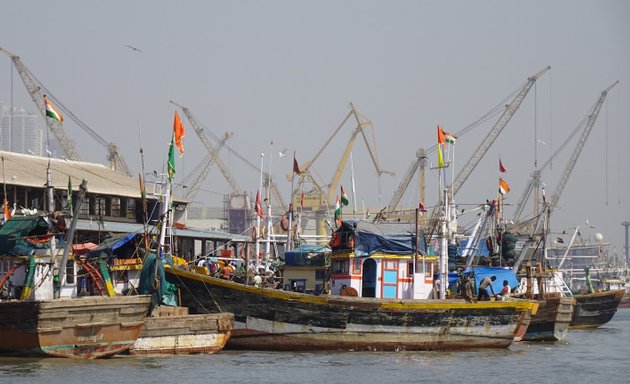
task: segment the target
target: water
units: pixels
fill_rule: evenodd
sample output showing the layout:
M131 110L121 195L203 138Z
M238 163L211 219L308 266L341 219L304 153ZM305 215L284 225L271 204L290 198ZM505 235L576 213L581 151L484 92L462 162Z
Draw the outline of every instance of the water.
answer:
M515 343L507 350L494 350L467 352L402 352L380 353L373 352L297 353L246 352L224 351L216 355L203 355L164 357L145 357L123 356L105 360L90 361L66 359L54 359L0 358L0 383L64 383L68 384L125 383L240 383L328 383L411 383L428 382L432 384L449 383L483 384L498 383L568 383L623 384L630 383L630 309L620 309L608 324L599 329L570 331L565 341L557 343Z

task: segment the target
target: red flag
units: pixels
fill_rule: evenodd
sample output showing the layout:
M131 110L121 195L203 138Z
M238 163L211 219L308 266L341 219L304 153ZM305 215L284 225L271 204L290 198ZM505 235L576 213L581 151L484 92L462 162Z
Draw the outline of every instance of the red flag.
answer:
M257 191L255 203L256 214L261 218L263 218L264 217L262 209L261 198L260 193L261 192Z
M185 135L185 130L177 112L178 111L175 111L174 120L174 128L175 141L176 145L179 150L180 154L180 157L183 156L184 152L183 144L182 140Z
M499 171L502 173L506 173L506 169L503 164L500 158L499 159Z
M298 175L300 175L302 174L302 170L300 170L299 165L294 154L293 171L294 173Z

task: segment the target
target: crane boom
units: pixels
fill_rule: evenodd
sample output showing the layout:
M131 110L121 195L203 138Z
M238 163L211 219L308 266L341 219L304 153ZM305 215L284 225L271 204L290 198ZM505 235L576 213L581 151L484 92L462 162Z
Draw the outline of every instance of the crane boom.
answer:
M453 196L457 193L464 183L468 178L502 131L518 109L531 88L538 79L552 67L547 66L529 78L525 84L494 125L488 134L473 153L471 157L457 175L452 185Z
M552 207L556 206L569 178L575 166L588 137L596 121L602 106L606 98L608 93L619 81L617 80L602 92L598 100L589 115L588 120L576 147L571 157L564 170L551 198L551 205Z
M27 67L23 64L18 56L0 47L0 50L11 59L29 94L36 107L40 112L44 118L49 129L63 150L65 157L71 160L81 160L73 142L69 138L59 121L46 118L45 104L43 94L41 93L42 85L30 72ZM48 96L52 99L52 95L48 92Z
M181 105L173 101L169 101L174 105L180 108L187 117L208 153L208 154L212 156L214 149L214 147L205 133L199 122L187 107ZM242 188L233 176L226 164L219 157L215 157L214 162L218 167L234 193L241 194L243 193Z
M202 183L206 178L212 166L215 162L218 156L226 141L232 136L230 133L226 132L221 140L216 147L212 148L212 152L207 155L205 161L204 167L199 174L188 188L185 198L190 201L194 200L195 197L199 191Z
M44 95L51 100L66 116L71 118L74 122L108 150L108 159L111 168L127 175L131 176L129 169L123 158L119 154L116 144L107 142L100 135L81 120L45 87L43 83L37 79L33 73L23 64L18 56L0 47L0 50L10 58L14 64L33 102L44 118L49 129L53 134L56 140L59 144L66 158L72 160L80 160L80 156L74 144L65 131L62 125L59 121L46 118L46 113L44 105Z

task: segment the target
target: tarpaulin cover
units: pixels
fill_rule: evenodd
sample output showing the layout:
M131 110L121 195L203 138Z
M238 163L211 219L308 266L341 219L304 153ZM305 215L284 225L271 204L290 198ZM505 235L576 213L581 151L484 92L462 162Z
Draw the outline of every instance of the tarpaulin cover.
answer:
M479 249L477 250L472 250L476 256L481 256L486 257L490 255L490 252L487 246L486 241L480 241L479 244ZM458 256L462 256L462 254L467 244L470 240L471 239L463 239L461 242L460 246L458 248Z
M126 234L114 234L110 237L106 239L102 242L96 247L91 250L89 254L91 256L95 256L99 254L103 251L109 254L119 248L125 245L131 241L136 237L137 233L130 233Z
M469 267L463 272L467 275L474 274L475 284L475 289L477 290L483 278L488 277L496 276L496 280L493 282L492 286L495 294L497 294L503 289L503 281L507 280L511 290L519 284L514 271L510 268L494 267L484 267L478 266L476 267ZM490 294L493 293L489 291Z
M416 248L414 243L416 238L415 223L410 223L390 222L374 223L362 221L349 221L343 223L340 230L350 230L354 232L354 252L356 256L369 256L376 253L381 253L403 255L410 255L415 253ZM423 233L421 231L418 236L418 242L417 242L419 254L426 255L426 244Z
M17 246L19 248L26 248L30 249L37 248L38 244L26 243L25 237L43 235L48 234L50 225L46 220L45 216L39 215L30 215L20 216L16 215L7 221L0 229L0 254L4 255L12 253L12 249ZM48 247L48 243L43 243L40 247Z
M293 266L321 266L325 265L325 254L330 252L332 249L326 246L310 245L301 245L301 246L286 252L284 255L286 265Z

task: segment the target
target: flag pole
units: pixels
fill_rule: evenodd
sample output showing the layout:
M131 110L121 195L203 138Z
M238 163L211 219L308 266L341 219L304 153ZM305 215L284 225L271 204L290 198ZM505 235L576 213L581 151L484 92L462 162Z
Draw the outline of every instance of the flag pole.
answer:
M260 225L261 223L260 216L258 213L258 208L256 205L256 241L255 245L256 259L256 271L258 271L260 264L260 234L261 236ZM260 170L260 177L259 190L258 195L262 192L263 177L264 161L264 153L260 153L260 159L261 163Z
M353 219L356 220L356 213L357 209L356 200L357 202L356 195L355 182L352 152L350 152L351 172L351 186L352 190L353 206Z
M267 183L266 195L267 203L266 201L267 211L267 233L265 247L265 272L269 272L269 262L271 250L271 233L272 229L271 208L270 189L272 170L273 148L273 141L271 141L270 146L270 150L269 169Z
M288 250L292 249L292 225L293 213L294 191L295 165L296 158L296 151L294 151L294 155L293 157L294 161L292 165L291 164L292 172L291 183L290 198L289 209L288 226L287 243L285 249Z

